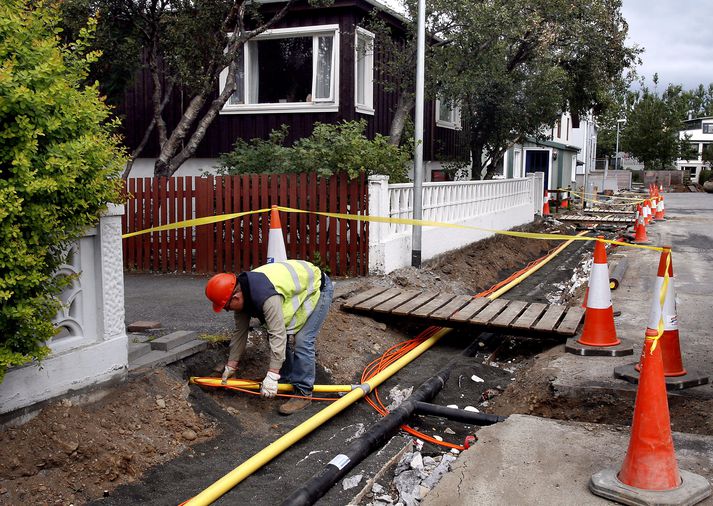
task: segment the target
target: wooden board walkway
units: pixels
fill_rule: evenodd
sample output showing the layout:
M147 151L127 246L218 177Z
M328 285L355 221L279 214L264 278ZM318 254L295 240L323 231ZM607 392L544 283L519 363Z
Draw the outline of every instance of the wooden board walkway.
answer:
M625 210L603 209L588 209L584 210L584 214L590 213L601 214L624 215L631 215L635 214L635 211Z
M558 221L588 222L599 223L618 223L627 224L633 222L634 220L633 216L629 217L603 216L595 216L573 215L567 215L563 216L555 216Z
M485 330L504 332L515 335L536 336L544 335L569 337L575 335L584 315L584 310L580 307L571 307L502 299L475 298L471 296L397 288L374 287L352 297L342 304L342 309L355 312L372 314L376 313L422 320L426 323L445 327L466 326L475 326Z

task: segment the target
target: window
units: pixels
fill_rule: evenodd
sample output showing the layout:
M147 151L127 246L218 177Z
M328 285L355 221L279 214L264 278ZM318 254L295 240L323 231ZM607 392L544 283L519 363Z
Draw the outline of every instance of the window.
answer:
M368 114L374 114L373 101L373 79L374 57L374 34L361 28L357 27L356 31L355 50L355 103L357 112Z
M312 112L338 111L338 67L339 55L338 24L317 26L268 30L244 44L237 61L236 90L224 107L222 113ZM225 85L228 74L227 67L221 75L220 84L221 90Z
M707 123L702 125L702 133L707 134L713 134L713 123Z
M460 110L452 101L445 101L438 99L436 101L436 123L439 127L454 129L460 129L461 125Z

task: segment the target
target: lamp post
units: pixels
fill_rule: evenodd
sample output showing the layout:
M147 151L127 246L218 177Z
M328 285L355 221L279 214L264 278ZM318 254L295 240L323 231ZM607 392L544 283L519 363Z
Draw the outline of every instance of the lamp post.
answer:
M620 125L624 123L626 123L626 119L618 119L617 122L616 148L615 157L615 170L619 170L619 145L620 129Z

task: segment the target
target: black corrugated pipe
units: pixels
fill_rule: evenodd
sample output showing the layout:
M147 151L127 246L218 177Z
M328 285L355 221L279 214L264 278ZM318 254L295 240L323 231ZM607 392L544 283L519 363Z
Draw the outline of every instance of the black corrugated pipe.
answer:
M489 414L446 407L425 402L416 402L416 414L429 415L446 418L452 420L469 424L482 426L489 425L504 421L508 417Z
M416 410L417 403L430 400L441 390L448 379L452 368L456 365L461 358L474 356L478 352L480 342L487 341L493 337L493 333L483 333L458 356L450 360L447 365L435 375L424 382L403 402L386 416L374 424L361 436L352 442L346 450L335 457L321 470L290 495L281 505L286 506L312 505L320 498L338 481L342 478L372 452L385 444L399 428Z

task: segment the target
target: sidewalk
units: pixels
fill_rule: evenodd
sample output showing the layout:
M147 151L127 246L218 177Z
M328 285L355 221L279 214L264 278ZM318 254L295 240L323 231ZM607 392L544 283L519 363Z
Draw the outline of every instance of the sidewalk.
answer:
M628 445L629 428L609 425L566 422L514 414L505 422L478 431L479 441L459 458L455 467L424 499L423 506L488 504L495 505L530 504L566 505L594 505L611 503L590 493L587 486L590 476L597 471L621 466ZM655 245L671 245L677 296L682 353L685 367L713 376L710 358L713 354L713 225L713 196L701 193L666 194L667 220L648 228L649 237ZM659 252L627 249L624 253L629 259L629 268L622 286L613 293L613 307L623 313L616 321L620 336L634 340L634 357L611 358L581 357L563 353L548 364L556 373L551 383L556 395L580 397L605 392L611 395L635 396L635 386L613 378L613 367L636 361L640 353L649 312ZM713 436L673 433L680 468L699 474L713 482ZM713 397L713 385L709 384L670 394L709 402ZM703 504L713 505L713 498L709 497Z

